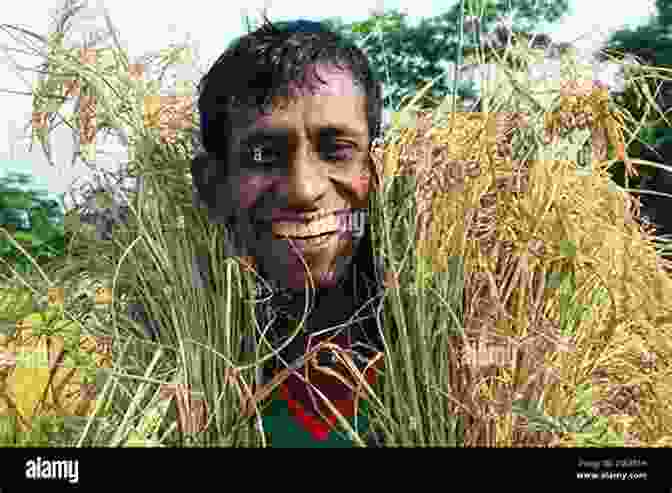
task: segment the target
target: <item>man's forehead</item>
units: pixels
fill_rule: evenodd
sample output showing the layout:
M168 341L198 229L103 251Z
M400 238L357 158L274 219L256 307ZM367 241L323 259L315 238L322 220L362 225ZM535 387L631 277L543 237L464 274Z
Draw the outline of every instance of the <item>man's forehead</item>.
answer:
M306 72L306 79L304 84L296 83L291 84L289 89L295 96L363 96L364 92L360 85L355 82L351 72L349 70L335 66L327 65L310 66Z
M258 139L279 140L286 140L295 132L291 125L277 124L269 121L266 125L253 124L239 132L239 142L247 142ZM358 139L362 139L368 137L368 133L366 127L353 122L336 123L334 120L314 127L310 131L315 131L322 137L348 137Z
M317 128L318 132L322 134L362 137L368 136L364 92L360 85L355 83L350 72L336 67L317 66L314 71L308 70L306 84L302 87L296 86L290 87L291 99L275 101L271 112L255 111L246 118L247 124L236 129L239 138L243 141L256 136L282 137L289 134L293 105L305 98L318 103L317 107L311 105L306 111L309 111L308 117ZM316 71L323 82L314 77Z

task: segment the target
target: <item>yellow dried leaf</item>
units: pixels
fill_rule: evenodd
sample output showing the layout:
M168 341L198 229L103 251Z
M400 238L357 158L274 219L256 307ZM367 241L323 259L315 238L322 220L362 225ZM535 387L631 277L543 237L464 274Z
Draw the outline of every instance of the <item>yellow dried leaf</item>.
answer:
M4 389L4 399L0 399L0 416L9 413L11 408L15 408L21 419L29 423L35 416L38 409L41 415L86 415L93 410L96 402L94 388L89 384L85 385L83 372L76 368L71 357L65 350L64 341L62 335L40 336L32 331L43 323L39 314L33 314L20 323L21 328L14 337L7 340L6 353L16 356L16 365L4 373L0 373L0 388ZM95 363L98 368L110 368L111 360L107 345L99 343L97 339L87 346L94 338L82 335L80 346L82 351L93 353ZM62 320L55 323L56 332L62 334L72 322Z
M9 375L6 380L6 385L7 395L23 418L27 420L32 419L40 401L43 397L49 380L49 370L48 365L31 364L28 360L48 360L47 343L45 338L39 338L36 342L29 350L23 352L24 361L18 365Z

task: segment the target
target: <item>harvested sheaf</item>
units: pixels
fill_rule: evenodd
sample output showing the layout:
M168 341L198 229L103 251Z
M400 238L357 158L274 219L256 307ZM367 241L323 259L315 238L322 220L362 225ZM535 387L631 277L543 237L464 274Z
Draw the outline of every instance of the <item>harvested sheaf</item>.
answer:
M450 379L457 404L452 411L465 417L468 445L572 445L574 434L529 431L528 420L513 412L513 401L541 403L546 414L553 417L575 416L578 405L575 389L590 381L594 386L594 411L624 433L625 445L669 443L672 421L667 396L672 389L670 379L672 313L668 301L672 293L672 282L664 270L670 266L656 254L649 236L639 221L639 202L630 195L615 189L603 163L606 159L604 138L599 141L592 171L583 174L575 162L563 160L512 160L510 128L526 123L523 117L473 114L453 114L454 124L445 128L432 127L432 114L418 115L416 128L402 129L399 139L374 153L378 168L386 175L414 176L417 181L418 232L417 241L418 254L430 257L437 271L445 270L451 256L465 259L464 335L455 337L450 349ZM574 277L573 302L590 307L590 315L577 321L573 330L561 330L560 279L568 279ZM591 304L591 298L600 291L604 297L602 305ZM600 370L608 377L596 382L593 375ZM596 128L593 135L604 135L606 129Z

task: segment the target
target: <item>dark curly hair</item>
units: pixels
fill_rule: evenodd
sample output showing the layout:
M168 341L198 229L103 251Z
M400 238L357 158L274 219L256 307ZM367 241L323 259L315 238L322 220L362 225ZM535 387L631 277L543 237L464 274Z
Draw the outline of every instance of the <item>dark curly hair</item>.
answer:
M218 182L217 174L227 172L224 158L233 126L236 122L235 115L251 109L259 113L270 113L272 102L291 97L288 88L295 83L304 86L312 75L323 82L314 71L315 64L331 65L350 72L356 84L364 89L367 101L367 115L370 143L380 134L383 107L382 88L371 69L366 55L348 39L331 31L321 23L302 20L273 24L264 16L264 24L257 30L239 38L230 45L201 80L198 86L201 142L205 152L194 159L192 165L192 174L198 194L208 207L214 203L210 181Z

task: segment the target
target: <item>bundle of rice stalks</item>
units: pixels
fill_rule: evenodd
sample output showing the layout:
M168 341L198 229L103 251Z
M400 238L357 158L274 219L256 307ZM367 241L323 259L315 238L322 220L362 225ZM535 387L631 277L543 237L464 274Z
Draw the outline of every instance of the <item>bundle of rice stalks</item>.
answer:
M580 80L568 80L553 106L532 113L519 111L522 105L508 104L510 112L449 114L439 126L436 112L415 112L409 123L373 153L386 184L381 209L400 207L390 192L398 182L411 180L416 186L416 251L419 258L428 260L435 275L449 270L453 260L460 259L464 270L464 315L461 334L449 336L446 368L449 384L442 395L449 415L460 417L465 446L578 445L665 445L672 439L672 420L670 366L672 355L672 281L664 269L669 266L657 255L651 237L639 222L638 201L613 183L607 171L609 145L624 159L622 119L610 109L607 92L595 84L582 93ZM406 311L389 310L398 325L416 316L410 303L401 302ZM580 149L587 141L591 151L586 163L577 163ZM383 240L382 256L394 256Z
M224 243L221 228L216 230L193 205L190 162L195 150L194 131L197 115L192 112L195 77L179 77L175 87L166 88L162 78L170 69L193 68L189 46L175 46L134 63L118 43L104 48L85 47L73 49L65 45L65 32L49 37L45 47L47 67L33 94L34 134L50 159L50 132L57 114L69 123L80 144L76 154L90 167L96 167L96 137L100 132L117 133L128 146L129 156L125 177L138 179L138 189L128 197L124 217L115 213L115 230L96 235L75 209L68 215L65 227L72 238L65 258L55 260L40 273L49 286L62 286L66 290L65 319L95 319L99 334L113 338L119 346L129 350L114 356L111 391L98 408L113 409L109 421L116 429L90 422L76 442L96 445L159 444L153 417L169 414L181 437L199 434L207 443L224 444L264 442L259 433L237 425L244 418L240 410L255 376L255 361L242 360L240 340L254 337L257 329L249 319L253 312L238 263L221 255ZM113 279L107 309L101 312L74 302L75 294L69 291L74 279L84 276L93 279ZM205 249L214 263L212 280L222 297L204 297L202 285L197 283L193 259ZM207 433L189 417L192 400L197 409L209 408ZM131 306L142 306L145 324L123 314ZM148 342L148 329L161 327L155 342ZM179 389L168 398L160 392L167 384ZM70 114L63 104L69 99L75 99L74 113ZM227 377L234 366L237 371L235 380ZM43 382L49 370L47 364L41 374ZM160 77L151 77L154 68Z

